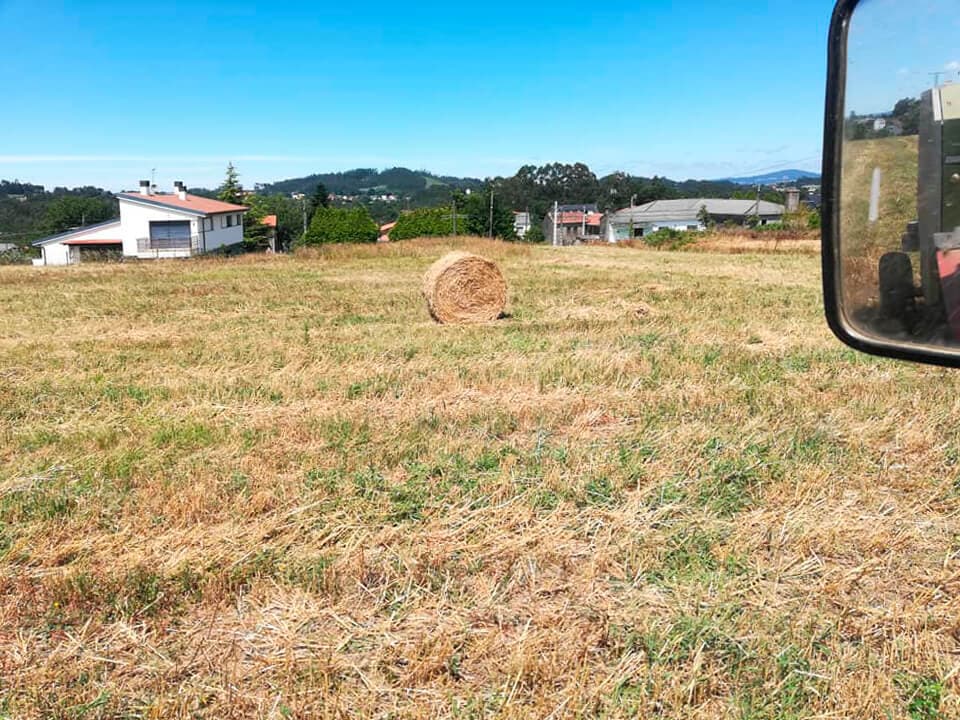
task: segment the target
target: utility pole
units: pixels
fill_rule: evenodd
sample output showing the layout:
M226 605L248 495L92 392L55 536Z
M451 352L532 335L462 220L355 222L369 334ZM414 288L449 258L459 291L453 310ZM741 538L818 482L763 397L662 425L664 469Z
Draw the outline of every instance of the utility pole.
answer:
M452 210L453 232L453 236L456 237L457 235L457 218L456 201L455 196L452 199Z
M755 216L757 220L757 224L759 224L759 208L760 200L761 186L758 182L757 189L755 211Z
M494 193L491 189L490 195L489 214L489 236L492 240L493 236L493 222L494 200Z
M557 245L558 236L557 238L558 230L557 224L558 222L558 201L555 200L554 204L553 221L553 230L552 245L555 246Z
M939 80L941 76L945 74L945 72L941 71L934 72L928 73L932 78L934 87L938 87L940 84Z
M301 202L303 225L303 232L305 236L307 229L307 218L305 202L305 198L301 198Z

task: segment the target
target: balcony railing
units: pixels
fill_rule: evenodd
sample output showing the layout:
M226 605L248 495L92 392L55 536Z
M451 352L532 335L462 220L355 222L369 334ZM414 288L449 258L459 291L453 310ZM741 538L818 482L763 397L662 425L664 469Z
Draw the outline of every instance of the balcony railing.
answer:
M202 239L201 235L193 235L188 237L164 238L137 238L137 252L141 255L151 253L157 256L172 255L181 256L185 254L193 255L203 252Z

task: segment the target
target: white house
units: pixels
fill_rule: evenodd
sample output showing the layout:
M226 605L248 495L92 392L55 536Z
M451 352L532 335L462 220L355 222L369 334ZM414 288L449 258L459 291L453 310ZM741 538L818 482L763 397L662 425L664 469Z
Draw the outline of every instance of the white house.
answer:
M147 181L141 181L139 193L120 193L118 197L121 218L73 230L39 240L32 244L41 249L43 265L62 265L80 263L85 256L102 256L107 253L144 259L187 257L243 242L243 217L248 207L188 194L182 182L175 183L174 193L156 193Z
M781 221L785 210L783 205L766 201L730 199L698 198L692 199L660 200L606 214L600 235L608 242L639 238L661 229L671 229L685 231L700 231L706 229L703 220L704 210L713 222L722 223L730 221L740 224L746 224L748 220L755 217L758 224L762 225Z
M530 213L526 212L514 211L514 233L519 238L524 238L530 228L531 224Z

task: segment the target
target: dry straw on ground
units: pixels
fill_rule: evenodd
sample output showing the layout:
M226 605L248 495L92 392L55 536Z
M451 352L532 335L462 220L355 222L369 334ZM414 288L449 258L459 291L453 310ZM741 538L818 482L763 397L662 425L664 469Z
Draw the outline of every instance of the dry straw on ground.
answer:
M507 290L506 283L496 264L480 256L462 251L456 251L447 254L429 268L423 279L423 293L431 316L440 323L466 323L487 322L497 319L505 309Z
M0 718L247 720L676 718L682 720L960 719L960 374L855 354L837 343L824 323L817 256L789 253L674 252L612 247L566 247L443 238L410 242L317 248L287 256L48 268L0 267L0 695ZM495 261L510 280L510 318L449 331L424 320L418 282L426 265L451 250L468 250Z

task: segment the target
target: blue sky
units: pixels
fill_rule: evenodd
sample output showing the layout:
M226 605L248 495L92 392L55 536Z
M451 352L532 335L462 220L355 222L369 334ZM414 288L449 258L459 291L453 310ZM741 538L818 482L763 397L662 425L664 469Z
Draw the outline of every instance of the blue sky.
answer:
M402 166L476 177L514 173L521 164L584 161L599 175L618 170L647 175L708 178L790 167L818 169L830 0L715 1L504 2L431 4L367 2L133 2L0 0L0 44L10 104L0 115L0 176L53 185L95 184L112 189L131 188L154 168L161 187L181 178L191 185L218 185L227 161L234 161L245 184L349 168Z
M960 82L960 44L956 41L960 31L960 16L957 12L956 0L923 0L917 3L906 0L870 0L860 5L851 21L848 39L847 112L866 113L891 109L896 100L905 97L915 97L933 85L935 73L937 82Z

